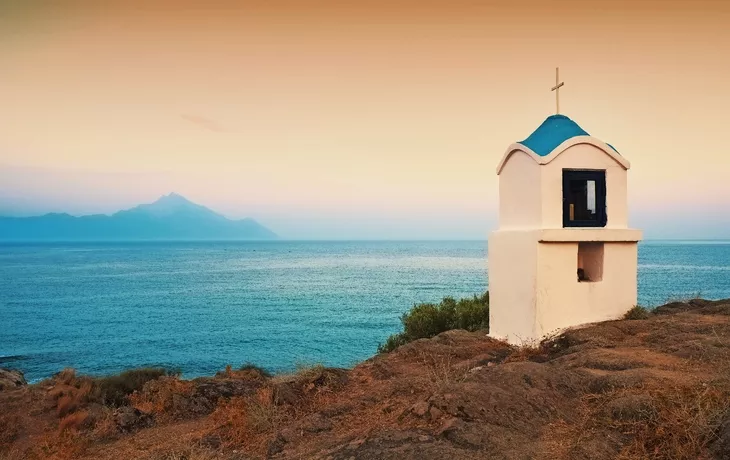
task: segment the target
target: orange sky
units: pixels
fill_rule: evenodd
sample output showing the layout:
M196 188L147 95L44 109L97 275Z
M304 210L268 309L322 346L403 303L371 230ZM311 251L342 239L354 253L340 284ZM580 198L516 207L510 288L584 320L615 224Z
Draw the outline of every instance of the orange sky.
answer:
M0 0L0 211L108 212L146 201L173 190L232 217L253 216L285 237L420 238L483 238L496 220L496 164L510 143L524 138L554 111L554 68L559 64L565 85L561 92L561 109L591 134L612 144L633 163L629 178L633 225L645 227L649 237L730 237L730 147L722 143L730 121L730 1L380 1L151 1L57 2Z

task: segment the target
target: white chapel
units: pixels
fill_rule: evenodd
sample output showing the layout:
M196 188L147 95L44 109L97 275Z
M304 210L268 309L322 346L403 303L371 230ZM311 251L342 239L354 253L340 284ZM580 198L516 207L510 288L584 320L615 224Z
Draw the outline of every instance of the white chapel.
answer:
M588 323L619 318L637 303L637 244L642 232L628 227L627 180L629 161L610 145L591 136L567 116L556 114L549 117L527 138L508 147L496 169L499 182L499 226L488 238L488 261L490 301L490 335L517 344L532 342L565 328ZM563 85L556 82L555 91Z

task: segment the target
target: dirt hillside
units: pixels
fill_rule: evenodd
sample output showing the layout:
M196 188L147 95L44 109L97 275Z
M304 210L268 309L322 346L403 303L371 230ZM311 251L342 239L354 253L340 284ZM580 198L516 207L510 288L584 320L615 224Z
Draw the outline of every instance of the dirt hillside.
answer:
M487 337L485 332L452 331L407 344L390 353L377 356L349 370L312 366L290 375L272 377L254 366L223 371L214 377L185 381L173 376L154 377L112 400L99 384L69 371L40 384L10 388L0 392L0 460L27 458L142 459L431 459L730 459L730 301L694 300L663 305L643 319L612 321L571 330L532 347L513 347Z

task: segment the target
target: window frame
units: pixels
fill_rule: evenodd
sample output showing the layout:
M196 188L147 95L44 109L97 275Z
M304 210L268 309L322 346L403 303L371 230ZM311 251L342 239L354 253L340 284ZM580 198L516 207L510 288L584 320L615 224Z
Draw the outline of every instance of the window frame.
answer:
M563 228L584 227L605 227L607 223L606 198L606 170L567 169L562 169L562 189L563 211ZM569 190L569 182L576 180L595 181L596 220L576 220L570 221L570 204L565 193Z

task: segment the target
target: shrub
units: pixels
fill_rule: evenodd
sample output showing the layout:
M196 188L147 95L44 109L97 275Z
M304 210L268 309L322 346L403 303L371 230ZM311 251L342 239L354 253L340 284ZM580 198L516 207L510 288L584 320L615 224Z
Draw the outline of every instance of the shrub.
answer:
M62 395L58 400L56 404L58 416L62 418L69 414L76 411L79 406L79 401L75 396L67 395Z
M414 340L433 337L442 332L453 329L462 329L473 331L489 328L489 293L487 292L481 296L456 300L450 297L446 297L438 304L426 303L414 305L411 310L402 316L403 332L392 335L382 344L378 348L378 353L386 353Z
M252 363L245 363L237 370L240 372L244 372L248 371L251 372L255 372L266 378L271 378L272 374L265 369Z
M134 392L127 397L131 405L137 409L147 413L151 413L160 420L167 419L182 419L205 411L205 405L207 401L202 398L197 399L195 405L192 396L196 386L195 381L181 380L175 375L166 375L144 384L142 389Z
M628 320L643 320L648 318L650 313L648 309L641 306L637 305L624 314L623 319Z
M59 431L72 430L77 431L87 423L89 418L89 412L85 411L80 411L67 415L60 420L59 425Z
M378 353L386 353L394 350L399 347L408 343L408 340L403 332L389 336L384 343L379 345L378 348Z
M76 373L75 369L71 368L64 368L63 370L54 375L54 380L59 383L66 385L73 385L76 381Z
M230 364L226 366L225 371L220 371L215 374L215 377L220 378L252 379L266 380L272 378L272 374L265 369L252 363L247 362L235 371Z
M274 388L267 386L259 389L255 394L247 396L235 396L229 399L220 399L218 405L211 417L213 424L217 426L214 433L221 438L227 447L244 447L248 452L259 454L251 456L257 458L269 458L266 453L273 435L281 424L288 418L284 409L276 404L274 400Z
M165 368L141 368L125 371L117 375L99 378L95 379L96 386L98 387L103 405L120 406L127 403L127 397L136 391L141 390L145 383L170 374Z

